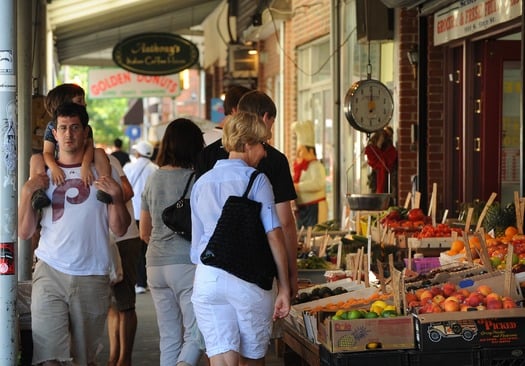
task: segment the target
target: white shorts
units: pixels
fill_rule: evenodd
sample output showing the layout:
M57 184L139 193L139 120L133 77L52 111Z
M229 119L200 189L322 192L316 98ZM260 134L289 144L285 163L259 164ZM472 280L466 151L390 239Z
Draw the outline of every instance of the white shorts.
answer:
M209 266L198 264L196 271L192 299L197 322L205 341L207 356L211 357L229 351L235 351L245 358L260 359L266 355L271 333L274 304L274 292L266 291L256 285L240 279L222 270Z

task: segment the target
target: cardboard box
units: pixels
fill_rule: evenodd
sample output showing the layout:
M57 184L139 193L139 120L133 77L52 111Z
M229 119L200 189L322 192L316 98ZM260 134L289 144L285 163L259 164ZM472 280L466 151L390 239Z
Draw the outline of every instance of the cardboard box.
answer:
M423 351L438 351L450 349L470 349L474 347L516 347L521 348L525 347L525 309L520 307L515 309L495 310L487 310L467 312L429 313L415 316L415 323L416 339L419 349Z
M401 316L390 318L357 319L349 320L331 320L332 313L327 313L321 312L318 316L318 338L322 345L330 352L352 352L371 351L388 350L411 349L415 349L415 340L413 318L410 316Z
M435 351L447 349L462 349L476 347L525 347L525 308L515 308L513 309L485 310L476 311L432 313L414 315L415 321L416 340L420 351ZM500 272L494 272L468 278L457 282L458 286L473 292L481 285L487 285L494 291L502 295L511 297L516 301L522 300L523 296L513 274L507 275ZM508 286L507 291L504 286Z
M343 294L329 297L292 306L289 315L284 319L290 324L301 334L314 343L319 343L317 336L317 314L310 313L310 310L330 304L334 304L347 301L348 299L357 298L355 299L361 298L365 299L380 291L376 288L368 287L360 287Z

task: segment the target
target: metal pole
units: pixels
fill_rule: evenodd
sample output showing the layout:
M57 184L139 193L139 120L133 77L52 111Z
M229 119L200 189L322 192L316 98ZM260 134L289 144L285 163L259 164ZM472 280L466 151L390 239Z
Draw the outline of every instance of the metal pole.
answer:
M30 1L19 1L17 13L18 15L17 24L18 34L24 34L24 37L18 37L17 43L18 65L17 69L18 107L18 115L21 127L23 128L19 128L18 139L18 159L19 163L18 168L19 191L29 175L29 163L31 154L32 114L32 95L33 91L32 70L32 52L33 48L32 35L34 34L32 26L33 10L36 0ZM18 281L26 281L31 279L32 261L32 251L31 240L18 240L17 273Z
M16 71L17 67L16 40L16 0L0 1L0 13L2 18L0 36L0 150L1 154L0 163L0 275L0 323L4 327L4 331L0 332L0 365L16 365L18 353L16 330L17 330L16 313L17 284L16 269L17 207L17 105L16 97L17 89Z

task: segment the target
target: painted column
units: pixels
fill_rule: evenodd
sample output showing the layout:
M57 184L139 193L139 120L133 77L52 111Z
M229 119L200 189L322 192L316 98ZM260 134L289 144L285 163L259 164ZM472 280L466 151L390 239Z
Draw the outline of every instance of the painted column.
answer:
M16 365L18 356L16 310L17 285L16 266L17 222L17 115L16 94L17 90L16 69L17 64L16 45L16 0L0 1L1 30L0 35L0 172L0 306L2 310L0 314L0 365Z

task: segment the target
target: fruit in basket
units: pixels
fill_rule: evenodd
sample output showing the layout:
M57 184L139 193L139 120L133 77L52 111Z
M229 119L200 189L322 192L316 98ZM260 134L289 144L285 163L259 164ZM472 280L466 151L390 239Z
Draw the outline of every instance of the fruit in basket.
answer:
M414 208L410 210L409 211L407 215L409 221L423 221L425 217L425 215L422 209L418 208Z
M444 312L455 312L460 310L460 306L459 302L455 299L448 298L444 301L443 305L443 309L446 311Z
M493 293L492 288L486 285L479 285L477 288L477 292L483 295L483 296L487 296L492 293Z

